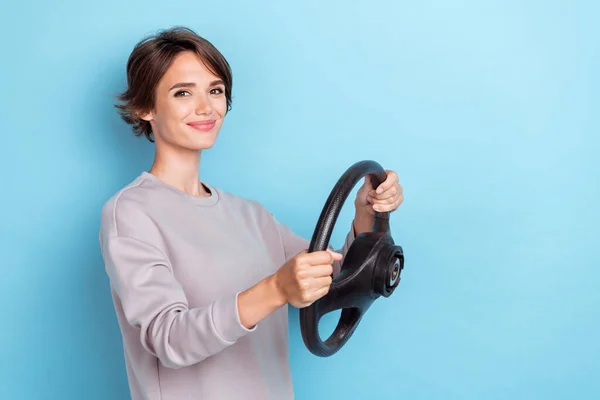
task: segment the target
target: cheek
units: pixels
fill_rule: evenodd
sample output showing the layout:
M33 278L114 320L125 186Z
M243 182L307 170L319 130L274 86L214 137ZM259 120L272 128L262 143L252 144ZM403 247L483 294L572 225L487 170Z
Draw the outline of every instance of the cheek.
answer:
M227 101L225 96L222 96L217 99L213 104L215 111L222 117L224 117L227 111Z
M163 120L168 123L172 123L174 121L180 121L194 111L193 103L190 101L176 101L176 99L170 99L163 102L159 110L163 117Z
M194 112L194 108L190 106L182 104L171 104L163 109L162 117L159 122L158 127L164 138L171 138L169 140L176 141L177 138L187 134L184 122L189 115Z
M173 102L169 104L169 112L170 120L175 123L182 122L185 118L194 113L194 107L192 101L182 101L180 102Z
M167 100L165 101L157 102L156 109L155 121L162 131L166 133L182 122L187 116L194 112L194 109L191 102L180 102Z

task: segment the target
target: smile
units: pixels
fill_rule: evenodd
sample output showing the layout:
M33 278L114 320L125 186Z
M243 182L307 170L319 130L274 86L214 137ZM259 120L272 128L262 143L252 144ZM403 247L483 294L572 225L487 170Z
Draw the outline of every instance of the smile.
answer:
M215 124L216 124L216 120L206 120L204 121L199 121L187 123L187 125L198 131L205 132L209 131L214 128Z

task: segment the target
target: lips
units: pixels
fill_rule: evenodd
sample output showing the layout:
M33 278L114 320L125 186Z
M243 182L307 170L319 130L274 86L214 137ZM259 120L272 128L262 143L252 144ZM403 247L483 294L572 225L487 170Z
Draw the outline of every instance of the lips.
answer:
M209 131L215 126L216 122L216 120L204 120L202 121L198 121L187 123L187 125L198 131L205 132Z

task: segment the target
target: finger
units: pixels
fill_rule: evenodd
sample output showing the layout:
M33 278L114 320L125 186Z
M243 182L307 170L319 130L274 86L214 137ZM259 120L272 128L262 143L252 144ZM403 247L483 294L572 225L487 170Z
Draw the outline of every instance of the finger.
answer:
M364 185L370 190L374 189L373 188L371 177L370 175L366 175L365 177L365 181Z
M313 293L311 297L313 300L314 301L315 301L323 297L328 294L330 287L331 286L326 286L314 292Z
M403 189L399 184L395 184L392 188L386 190L380 194L378 194L374 191L372 191L368 194L375 200L384 200L396 197L397 195L402 193Z
M333 259L333 261L338 261L342 259L343 257L343 255L341 253L337 252L330 247L329 246L327 251L332 255Z
M373 201L372 199L373 204L377 204L386 205L392 204L396 202L400 196L396 195L394 195L385 199L373 198Z
M389 170L384 170L388 173L386 178L385 181L380 184L377 188L376 193L380 194L394 186L395 184L398 180L398 178L397 174L393 171Z
M297 253L295 257L297 257L301 255L308 254L308 249L305 249L303 250L298 253Z
M391 204L375 204L373 207L375 211L382 212L392 211L398 208L401 203L402 203L404 198L401 194L398 199L397 199Z
M332 282L332 278L329 276L325 276L312 279L309 291L310 290L314 292L330 286Z
M317 251L304 255L304 260L307 264L311 265L330 264L337 260L342 260L342 254L329 250L324 251Z
M304 302L311 304L318 300L322 297L329 293L329 286L325 286L325 287L306 293L303 297Z
M359 192L360 193L369 193L374 190L373 186L372 181L369 175L366 175L364 181L363 185L360 187Z
M306 271L304 276L311 279L330 276L333 272L333 268L331 264L324 264L320 265L317 265L309 267Z

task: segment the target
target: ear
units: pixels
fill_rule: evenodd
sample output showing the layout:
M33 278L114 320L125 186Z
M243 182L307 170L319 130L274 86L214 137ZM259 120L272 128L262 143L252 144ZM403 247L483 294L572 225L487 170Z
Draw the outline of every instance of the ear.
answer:
M154 119L154 114L151 110L150 112L138 112L137 114L139 118L143 120L148 122Z

